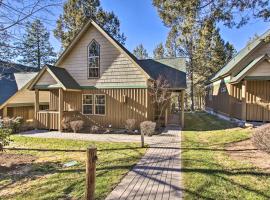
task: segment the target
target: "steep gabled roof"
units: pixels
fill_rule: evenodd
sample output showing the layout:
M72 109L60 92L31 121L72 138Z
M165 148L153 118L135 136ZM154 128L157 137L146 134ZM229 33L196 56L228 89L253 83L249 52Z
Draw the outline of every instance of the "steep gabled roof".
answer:
M231 72L235 66L252 52L260 45L264 43L264 39L268 36L270 35L270 30L268 30L262 35L253 41L244 48L237 53L225 66L221 69L211 78L210 82L212 82L227 74Z
M186 75L185 71L186 71L185 59L183 58L171 58L169 59L151 59L139 60L140 63L143 68L149 75L153 80L157 80L160 75L164 77L169 83L171 88L176 89L185 89L187 88L186 81Z
M247 74L257 65L263 61L265 60L269 61L269 59L270 59L268 55L263 55L255 59L251 62L239 73L234 77L232 79L230 82L231 83L237 83L241 81L245 76Z
M91 25L93 26L106 38L119 50L125 54L143 73L147 78L150 78L148 74L142 69L139 63L137 58L130 52L120 43L115 39L97 23L93 20L92 19L88 22L86 23L76 36L65 50L61 55L57 61L55 65L57 66L62 62L65 57L72 49L72 48L81 37L88 29Z
M80 86L66 70L66 69L50 65L46 65L38 75L32 82L29 86L28 88L32 91L35 87L35 85L41 77L46 71L48 71L50 75L54 78L57 83L57 87L63 88L65 90L81 90ZM46 89L48 88L43 88Z

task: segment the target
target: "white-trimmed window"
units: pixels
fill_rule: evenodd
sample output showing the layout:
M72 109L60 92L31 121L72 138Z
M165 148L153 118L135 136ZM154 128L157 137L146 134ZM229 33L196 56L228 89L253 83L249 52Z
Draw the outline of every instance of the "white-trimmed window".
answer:
M99 78L100 76L100 45L94 40L89 44L88 49L88 78Z
M83 114L88 115L94 114L93 105L93 95L85 94L83 94L83 98L82 107Z
M83 94L82 109L83 114L88 115L94 115L92 114L99 115L105 115L106 113L106 96L103 94L98 94L94 95L90 94Z
M105 115L106 105L105 106L106 102L106 98L105 95L95 95L95 114L98 115Z

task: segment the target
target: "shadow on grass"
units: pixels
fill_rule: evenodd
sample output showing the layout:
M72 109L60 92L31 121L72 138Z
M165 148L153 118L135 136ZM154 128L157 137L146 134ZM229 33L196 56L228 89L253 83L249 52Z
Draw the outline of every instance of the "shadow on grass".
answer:
M233 123L219 118L215 116L209 114L205 112L196 112L192 113L185 113L185 126L184 131L207 131L222 130L229 129L237 127L237 125Z

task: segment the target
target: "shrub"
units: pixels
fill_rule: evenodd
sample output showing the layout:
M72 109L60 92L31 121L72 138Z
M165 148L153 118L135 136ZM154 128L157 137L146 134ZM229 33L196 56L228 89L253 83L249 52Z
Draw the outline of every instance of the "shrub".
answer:
M69 130L71 128L70 125L71 118L69 117L65 117L61 122L61 124L64 130Z
M23 119L22 117L10 118L6 117L2 119L1 118L1 123L0 123L2 128L8 129L12 129L11 130L12 133L16 133L20 131L22 127L23 123Z
M10 141L10 136L12 132L12 130L11 129L1 128L0 129L0 151L3 151L4 146L10 145L9 144L11 140Z
M83 120L77 120L73 121L70 121L70 126L74 133L76 133L83 128L84 122Z
M151 136L155 133L156 123L151 121L145 121L141 123L140 126L141 131L144 135Z
M135 119L127 119L126 121L125 128L130 131L134 130L135 125L136 121Z
M255 129L253 134L252 141L254 145L255 146L259 149L267 152L270 153L270 124L266 124L266 125L261 126Z
M91 133L98 133L98 132L100 128L98 126L94 125L91 127Z

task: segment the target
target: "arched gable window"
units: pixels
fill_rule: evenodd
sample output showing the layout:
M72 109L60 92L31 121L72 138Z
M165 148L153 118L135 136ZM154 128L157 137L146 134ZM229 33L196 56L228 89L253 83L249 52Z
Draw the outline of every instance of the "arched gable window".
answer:
M88 78L99 78L100 76L100 45L94 40L89 44L88 49Z

